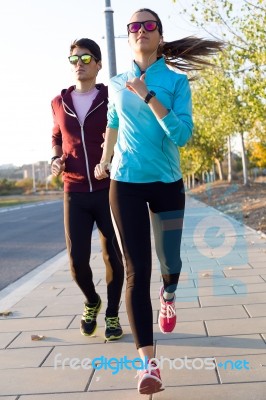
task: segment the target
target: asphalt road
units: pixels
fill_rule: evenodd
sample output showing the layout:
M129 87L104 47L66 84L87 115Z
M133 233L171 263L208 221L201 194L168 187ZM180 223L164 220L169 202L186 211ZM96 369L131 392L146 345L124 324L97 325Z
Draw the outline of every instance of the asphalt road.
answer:
M7 209L0 209L0 290L4 288L35 268L65 249L65 243L63 221L63 200L30 204L17 207L11 207Z

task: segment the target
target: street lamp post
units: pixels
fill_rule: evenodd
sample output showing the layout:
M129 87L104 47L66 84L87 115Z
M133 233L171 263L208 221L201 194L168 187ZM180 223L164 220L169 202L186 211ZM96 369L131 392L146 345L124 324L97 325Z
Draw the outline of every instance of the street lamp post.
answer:
M114 35L113 14L113 10L111 7L111 1L109 0L105 0L105 11L104 9L105 14L106 28L107 50L108 56L109 70L109 74L110 78L116 75L116 61L115 44Z
M33 181L32 188L32 192L35 193L36 193L36 187L35 172L35 166L33 161L32 164L32 183Z

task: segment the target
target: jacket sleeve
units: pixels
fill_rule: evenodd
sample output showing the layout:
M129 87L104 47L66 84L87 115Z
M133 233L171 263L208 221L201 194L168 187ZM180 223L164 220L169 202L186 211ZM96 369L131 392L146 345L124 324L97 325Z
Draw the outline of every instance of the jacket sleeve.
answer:
M119 117L118 117L115 105L115 91L113 87L112 88L112 84L110 81L109 90L109 99L107 117L107 128L118 129L119 125Z
M177 80L176 87L174 93L174 97L173 104L172 108L167 115L158 121L166 134L177 146L181 147L185 145L188 141L192 135L193 127L192 113L192 109L191 92L187 76L185 75L181 75L181 79Z
M52 111L53 124L52 135L52 148L56 145L63 147L62 146L62 136L59 123L58 123L56 115L54 102L52 101L51 105Z

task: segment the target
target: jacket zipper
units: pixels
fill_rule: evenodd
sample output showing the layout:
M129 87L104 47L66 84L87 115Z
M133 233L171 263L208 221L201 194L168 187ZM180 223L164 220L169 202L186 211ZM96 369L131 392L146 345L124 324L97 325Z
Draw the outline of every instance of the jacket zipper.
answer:
M88 155L86 150L84 132L84 124L85 123L81 124L77 116L63 101L63 103L73 114L68 113L64 107L66 113L73 117L77 118L81 128L81 136L83 148L84 149L86 168L88 181L89 181L90 192L92 192L93 191L92 184L89 171L89 164ZM92 110L87 113L84 119L84 123L88 116L98 108L105 102L103 101L99 104Z

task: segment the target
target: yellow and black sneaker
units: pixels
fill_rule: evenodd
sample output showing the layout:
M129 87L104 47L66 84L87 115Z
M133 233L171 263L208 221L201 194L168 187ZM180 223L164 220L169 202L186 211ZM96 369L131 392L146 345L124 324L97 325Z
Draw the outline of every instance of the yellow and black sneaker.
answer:
M106 317L105 320L105 337L107 341L111 341L116 340L122 337L123 335L123 331L119 322L119 317Z
M94 333L97 327L97 323L96 319L98 314L99 314L102 304L102 302L100 296L98 296L99 298L98 303L94 305L91 305L87 303L84 303L84 310L80 325L80 329L81 333L82 334L86 336L92 336Z

